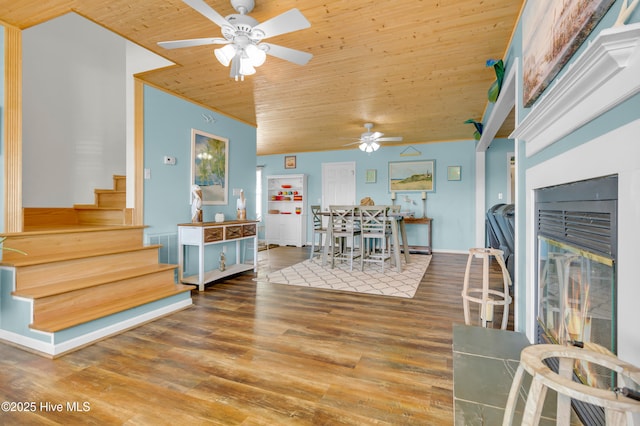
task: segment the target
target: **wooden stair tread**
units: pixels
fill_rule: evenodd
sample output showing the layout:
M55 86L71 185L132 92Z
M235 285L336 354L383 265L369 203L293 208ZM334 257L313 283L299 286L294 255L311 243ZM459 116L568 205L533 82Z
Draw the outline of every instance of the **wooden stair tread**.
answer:
M163 246L159 244L154 245L148 245L133 247L128 247L111 249L87 250L75 252L67 252L38 256L25 256L17 258L4 262L0 262L0 264L17 267L21 267L58 262L72 260L108 255L131 252L143 250L155 250Z
M168 297L191 291L194 287L178 284L172 284L172 285L155 288L151 291L146 292L135 296L117 300L117 301L97 306L92 309L75 312L71 310L67 311L66 314L50 320L35 322L28 326L32 329L39 330L45 332L56 332L113 314L117 313Z
M32 226L37 229L14 233L0 233L0 236L14 237L18 237L53 234L61 234L73 232L79 233L86 232L95 232L119 230L144 229L148 227L147 225L87 225L78 224L74 225L50 226Z
M125 190L109 189L94 189L94 193L126 193L126 191Z
M63 282L35 287L17 290L11 293L15 296L33 299L37 299L97 286L113 282L169 270L175 269L178 265L164 264L151 264L112 272L104 274L93 275L79 279L69 280Z
M126 207L105 206L101 206L93 204L76 204L78 205L74 205L74 209L79 210L105 210L107 211L112 210L117 211L121 211L126 209Z

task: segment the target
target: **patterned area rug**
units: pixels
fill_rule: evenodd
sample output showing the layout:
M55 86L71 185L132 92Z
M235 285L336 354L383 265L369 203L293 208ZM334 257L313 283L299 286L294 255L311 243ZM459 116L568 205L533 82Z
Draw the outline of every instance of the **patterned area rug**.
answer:
M323 267L319 258L304 261L278 271L267 274L266 278L269 283L293 285L361 293L409 298L413 297L430 263L432 255L411 255L409 264L403 263L403 271L399 274L395 268L386 268L382 274L379 265L365 265L364 271L360 271L360 263L354 264L354 270L350 271L347 263L336 264L335 268L331 269L329 265Z

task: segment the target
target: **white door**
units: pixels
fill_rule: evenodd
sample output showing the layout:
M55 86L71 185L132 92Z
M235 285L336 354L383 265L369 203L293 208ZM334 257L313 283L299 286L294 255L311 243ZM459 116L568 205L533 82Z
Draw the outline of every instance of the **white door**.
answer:
M322 163L322 210L327 211L329 205L356 205L356 191L355 162L343 162L339 163Z
M322 163L322 207L323 211L328 211L330 205L353 205L358 204L355 199L356 193L355 162L344 162L340 163ZM328 218L323 216L323 225L328 226ZM351 246L353 242L350 238L347 242L347 246Z

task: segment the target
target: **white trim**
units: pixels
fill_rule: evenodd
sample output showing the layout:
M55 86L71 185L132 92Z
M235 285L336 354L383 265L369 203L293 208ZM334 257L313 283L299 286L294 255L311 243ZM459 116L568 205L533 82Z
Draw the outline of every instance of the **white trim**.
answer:
M51 342L49 343L35 339L12 332L4 330L0 330L0 339L52 356L56 356L126 330L185 308L189 306L193 303L191 298L183 300L119 322L103 328L85 334L58 344L54 344L55 333L48 333L51 337Z
M453 254L463 254L468 255L470 251L466 250L462 250L446 249L438 249L436 250L432 250L432 254L434 253Z
M476 147L476 152L485 152L515 105L515 94L516 78L518 67L518 58L514 58L514 65L505 79L498 98L484 126L482 135Z
M570 133L608 111L640 91L640 22L639 23L606 29L600 32L581 55L573 63L569 65L565 74L558 78L556 82L538 102L509 137L526 140L526 157L530 156L549 146Z
M540 188L614 174L618 174L618 253L617 257L618 329L618 357L633 364L640 365L640 337L637 332L636 319L638 309L637 302L640 298L640 288L637 284L637 243L640 238L640 193L637 189L640 181L640 165L636 159L640 157L640 145L635 142L640 129L640 119L638 119L526 170L526 260L526 295L527 299L526 328L528 340L533 341L535 334L535 271L537 266L533 262L536 248L534 218L535 220L534 190Z
M512 196L512 188L515 187L515 174L516 176L515 167L515 153L516 152L512 151L507 153L507 165L506 194L507 194L506 199L506 204L511 204L515 203L514 196ZM512 157L514 161L514 169L512 174L511 165L511 161Z
M475 247L485 247L486 224L485 220L486 210L486 204L485 200L486 192L486 151L476 151L475 158L475 173L476 177L475 192L475 208L476 212L475 217Z

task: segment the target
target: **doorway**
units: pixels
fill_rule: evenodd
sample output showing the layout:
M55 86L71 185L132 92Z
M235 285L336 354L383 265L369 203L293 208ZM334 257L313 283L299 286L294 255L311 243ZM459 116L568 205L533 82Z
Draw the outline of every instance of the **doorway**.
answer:
M330 205L354 205L356 197L355 162L342 162L338 163L322 163L322 202L321 204L323 211L326 211Z

